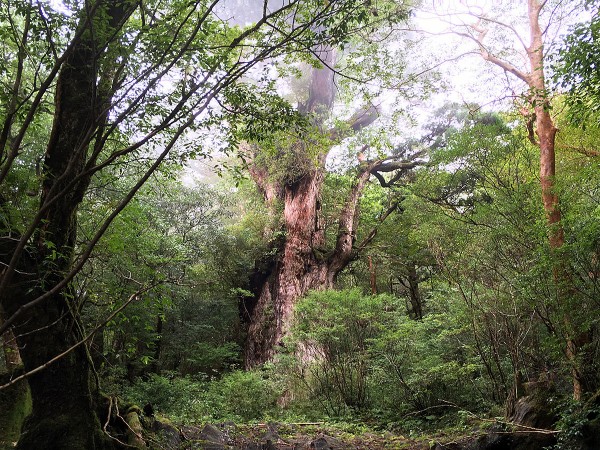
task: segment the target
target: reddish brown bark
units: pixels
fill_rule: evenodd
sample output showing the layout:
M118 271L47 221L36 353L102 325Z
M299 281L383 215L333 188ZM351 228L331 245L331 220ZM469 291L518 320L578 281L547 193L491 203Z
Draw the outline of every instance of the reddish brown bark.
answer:
M370 255L368 258L369 267L370 279L371 295L376 295L377 293L377 267L376 263L373 262L373 259Z
M310 290L332 288L338 273L351 261L354 238L358 199L369 175L362 172L351 189L349 198L339 220L339 229L336 247L325 256L323 252L325 245L324 229L321 219L321 194L325 173L325 161L329 148L325 148L317 155L316 162L310 170L304 172L295 180L289 181L282 186L268 179L268 170L252 167L251 174L264 195L267 202L272 204L274 197L284 202L283 225L285 239L269 274L261 279L259 285L255 287L256 303L250 314L250 322L245 353L246 365L250 367L266 362L274 356L290 326L295 302ZM325 64L323 68L312 70L308 101L300 107L301 111L312 116L314 125L320 129L332 106L334 95L334 72L330 69L334 64L334 51L329 48L320 48L317 52ZM337 131L329 132L333 147L334 140L339 137ZM300 146L309 145L299 141Z
M277 255L265 271L254 275L254 298L244 304L242 313L249 321L249 325L245 351L245 364L249 368L270 360L284 343L283 339L289 330L296 301L309 291L334 287L338 275L375 236L375 232L370 233L363 243L355 246L356 232L358 222L360 197L371 175L376 175L382 185L389 185L381 173L399 172L404 173L417 165L419 161L398 161L392 157L381 160L362 162L350 188L338 220L337 237L333 248L326 249L325 235L321 215L321 195L325 174L325 160L330 148L324 148L308 166L312 168L282 185L269 179L268 169L252 166L250 172L269 205L276 199L283 202L283 230L286 237L278 245ZM309 90L309 100L299 109L312 116L315 126L331 139L331 147L343 136L340 130L323 130L323 121L332 106L334 88L333 72L329 68L334 64L333 51L321 48L320 53L325 62L325 68L313 70ZM371 124L377 117L377 108L371 107L354 115L349 121L349 129L356 131ZM307 142L297 142L298 146L311 145ZM393 175L391 181L399 178Z
M323 244L323 234L317 223L319 204L318 198L323 178L322 170L315 170L315 172L306 176L295 186L286 186L285 191L284 223L286 234L285 242L271 273L257 291L258 301L252 312L245 353L246 365L251 366L266 362L273 357L289 326L295 300L311 289L321 286L326 287L327 279L327 269L323 262L318 260L312 248Z
M544 70L544 33L539 23L540 15L545 3L538 0L527 0L530 42L526 50L529 64L529 73L520 71L510 64L491 54L484 47L482 41L485 36L485 30L475 27L479 34L478 39L482 57L526 82L530 90L530 100L534 109L535 136L533 132L533 120L528 120L529 139L540 147L540 177L542 196L542 202L548 227L548 240L551 251L555 252L554 275L554 281L557 287L559 299L563 302L567 301L572 292L569 281L569 277L566 265L561 259L557 252L564 244L564 230L561 224L561 214L559 206L559 199L555 189L556 166L555 143L557 130L550 112L550 103L547 93ZM565 354L572 367L573 385L573 395L576 400L580 399L583 392L583 381L577 357L579 347L574 340L571 320L567 312L563 318L567 332Z
M555 139L557 130L550 114L550 107L546 89L544 70L544 57L543 36L539 21L539 17L542 7L538 0L528 0L529 19L531 42L527 50L530 66L530 72L527 78L529 86L532 92L532 100L535 114L536 130L540 152L540 176L542 191L542 199L547 218L547 222L550 227L549 240L551 248L560 248L564 243L564 232L560 225L561 215L558 203L558 197L554 190L554 178L556 174L555 163Z
M549 229L548 234L550 248L554 251L559 250L564 244L564 230L561 224L561 212L559 206L559 199L555 189L556 164L555 143L557 130L551 116L544 75L544 58L543 35L539 22L540 13L543 6L538 0L528 0L528 7L531 41L527 52L530 63L529 85L531 89L535 114L536 130L540 152L540 176L543 204ZM567 311L563 319L566 330L566 341L565 354L570 363L573 382L573 396L575 400L581 400L584 389L584 383L580 363L577 359L580 347L576 342L570 316ZM566 302L573 293L566 264L559 255L555 255L554 280L557 286L561 302Z

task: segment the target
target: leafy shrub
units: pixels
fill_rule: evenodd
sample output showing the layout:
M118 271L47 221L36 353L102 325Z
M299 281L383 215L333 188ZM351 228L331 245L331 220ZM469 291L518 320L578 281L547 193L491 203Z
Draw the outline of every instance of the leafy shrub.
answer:
M404 305L401 300L389 295L366 296L356 289L350 290L314 292L298 302L290 347L296 360L296 387L304 385L313 401L322 403L326 413L333 416L366 415L382 424L397 423L418 419L419 411L428 411L427 415L448 413L450 403L471 409L481 409L485 404L480 396L485 390L482 366L470 342L471 335L460 319L460 314L432 314L420 320L413 320L406 316Z
M139 380L131 386L125 388L123 394L128 401L141 405L151 403L157 412L168 416L174 420L188 423L221 420L231 420L239 422L258 420L269 414L275 409L277 400L280 395L276 385L259 372L236 371L225 375L219 379L210 380L206 378L202 379L185 378L152 374L145 380Z
M574 401L570 399L557 406L561 414L561 418L556 425L557 430L561 431L558 435L557 444L552 448L555 450L575 450L583 448L596 448L600 442L600 404L597 400L582 404Z
M369 393L367 387L367 381L370 370L370 353L371 341L381 334L391 315L395 314L397 299L386 295L374 296L365 296L357 289L352 290L312 292L297 305L294 331L295 347L300 357L309 362L310 382L312 391L324 401L329 412L340 416L346 408L361 410L369 404Z
M216 418L225 418L236 421L251 421L260 419L276 408L276 403L281 393L276 384L266 378L258 371L236 371L223 376L220 380L211 382L206 393L206 397L212 407L212 415Z
M139 380L132 385L124 388L123 395L128 401L142 406L151 402L156 412L169 416L175 420L192 421L202 421L210 416L210 410L204 400L207 380L196 380L188 377L182 378L175 377L173 373L168 376L163 376L151 373L146 380Z

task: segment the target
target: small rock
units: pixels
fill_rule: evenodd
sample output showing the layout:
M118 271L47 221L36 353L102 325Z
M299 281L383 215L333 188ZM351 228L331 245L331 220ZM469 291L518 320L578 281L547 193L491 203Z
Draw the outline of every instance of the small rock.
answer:
M235 439L237 432L237 428L234 422L230 421L219 424L219 426L223 436L223 442L229 445L234 445Z
M202 440L214 443L223 444L225 441L225 436L218 428L211 424L204 425L205 426L200 434L199 438Z
M345 444L337 439L330 436L322 435L311 442L309 446L310 449L321 450L341 450L350 448Z
M276 449L275 445L280 439L277 428L277 425L273 423L269 423L267 426L267 430L262 439L263 443L264 441L263 447L267 450Z
M158 420L154 420L152 424L152 429L155 433L159 435L161 443L161 448L168 450L173 450L178 449L182 441L181 434L179 430L174 426L168 423Z

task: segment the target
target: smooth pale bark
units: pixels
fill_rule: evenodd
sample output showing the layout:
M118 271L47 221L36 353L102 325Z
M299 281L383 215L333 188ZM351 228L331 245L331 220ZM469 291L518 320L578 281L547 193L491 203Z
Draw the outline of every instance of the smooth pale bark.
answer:
M566 266L557 251L564 245L564 230L561 223L561 214L558 196L555 189L556 166L555 145L557 129L550 113L550 105L546 85L544 70L544 33L539 22L541 11L546 3L538 0L527 0L530 41L526 51L529 64L529 72L525 73L487 51L482 43L486 31L474 27L479 33L478 39L482 57L524 81L530 89L530 98L534 111L535 134L532 126L529 126L529 139L540 148L540 177L543 207L545 212L548 229L548 240L551 250L555 253L554 272L554 281L557 286L560 302L567 303L572 292ZM573 337L574 331L568 312L562 317L567 331L565 354L571 365L573 381L573 397L579 401L584 391L584 382L577 356L580 346Z
M560 248L564 243L564 234L563 229L560 225L561 215L558 203L558 197L554 189L554 179L556 175L555 160L555 139L557 130L550 114L550 107L546 89L544 73L544 57L543 36L539 21L539 17L542 6L538 0L528 0L531 43L527 50L530 66L530 72L527 78L528 84L531 89L535 115L536 129L540 151L540 176L542 191L542 199L547 218L547 222L550 228L549 235L549 240L551 248Z
M564 244L564 230L561 224L561 212L559 206L559 199L555 189L556 166L555 145L557 129L550 114L550 108L544 75L544 58L543 33L539 23L539 19L543 4L538 0L528 0L528 7L531 42L527 52L530 63L529 85L532 91L535 116L536 130L540 151L540 176L542 192L542 199L547 221L549 244L552 250L559 250ZM565 354L571 365L573 384L573 398L580 401L585 389L580 364L577 359L580 347L576 342L573 335L572 322L567 311L563 319L567 331ZM561 302L567 302L573 291L566 266L559 255L555 255L554 279L557 285Z

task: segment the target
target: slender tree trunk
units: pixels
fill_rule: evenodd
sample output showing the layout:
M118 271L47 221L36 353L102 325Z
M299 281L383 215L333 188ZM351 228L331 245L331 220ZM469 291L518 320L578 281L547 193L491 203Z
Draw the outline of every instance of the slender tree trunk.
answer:
M154 341L154 360L152 366L152 372L158 373L160 365L160 361L162 350L162 344L163 324L164 326L163 320L163 316L159 314L156 321L156 337Z
M412 307L412 312L416 320L421 320L423 317L422 298L419 287L419 280L415 262L412 260L408 262L408 280L409 296Z
M377 292L377 267L376 263L374 263L372 258L370 255L368 258L369 269L371 294L376 296Z
M529 86L532 91L532 96L535 114L536 132L539 141L540 155L540 175L542 191L542 200L549 228L549 240L551 248L560 248L564 243L564 234L562 226L560 225L561 215L558 203L558 197L554 189L554 179L556 175L555 164L555 139L557 130L550 114L550 107L545 83L544 68L544 54L542 30L539 24L539 17L542 6L538 0L528 0L531 42L527 51L530 64Z
M529 84L531 88L535 114L536 132L538 139L540 151L540 176L542 192L542 199L548 226L548 236L550 248L554 253L554 279L561 303L567 305L573 292L566 262L558 251L564 244L564 231L561 221L561 212L559 206L559 199L555 189L556 166L555 147L555 142L557 130L551 116L544 75L544 58L543 35L539 22L540 13L543 6L538 0L528 0L528 7L531 41L528 53L531 68ZM584 382L581 368L577 356L579 352L579 346L576 342L570 314L566 312L563 318L566 331L566 343L565 354L570 363L573 381L573 396L575 400L580 400L584 391Z
M525 73L503 60L488 52L482 42L486 32L475 25L474 29L479 32L478 40L482 57L524 81L529 87L531 101L534 109L535 135L532 122L528 124L529 139L540 148L540 176L542 195L542 202L548 227L548 242L554 258L554 282L557 289L559 301L567 308L573 293L572 285L566 264L559 251L564 244L564 231L561 221L561 215L558 196L555 189L556 166L555 149L555 140L557 131L550 113L550 105L545 82L544 65L544 34L539 22L541 12L546 3L539 0L527 0L530 43L526 50L529 64L529 72ZM586 340L573 338L581 332L574 330L570 314L566 311L563 317L566 332L566 343L565 354L571 365L573 380L573 397L579 401L584 390L583 376L577 357L580 347L577 342Z

